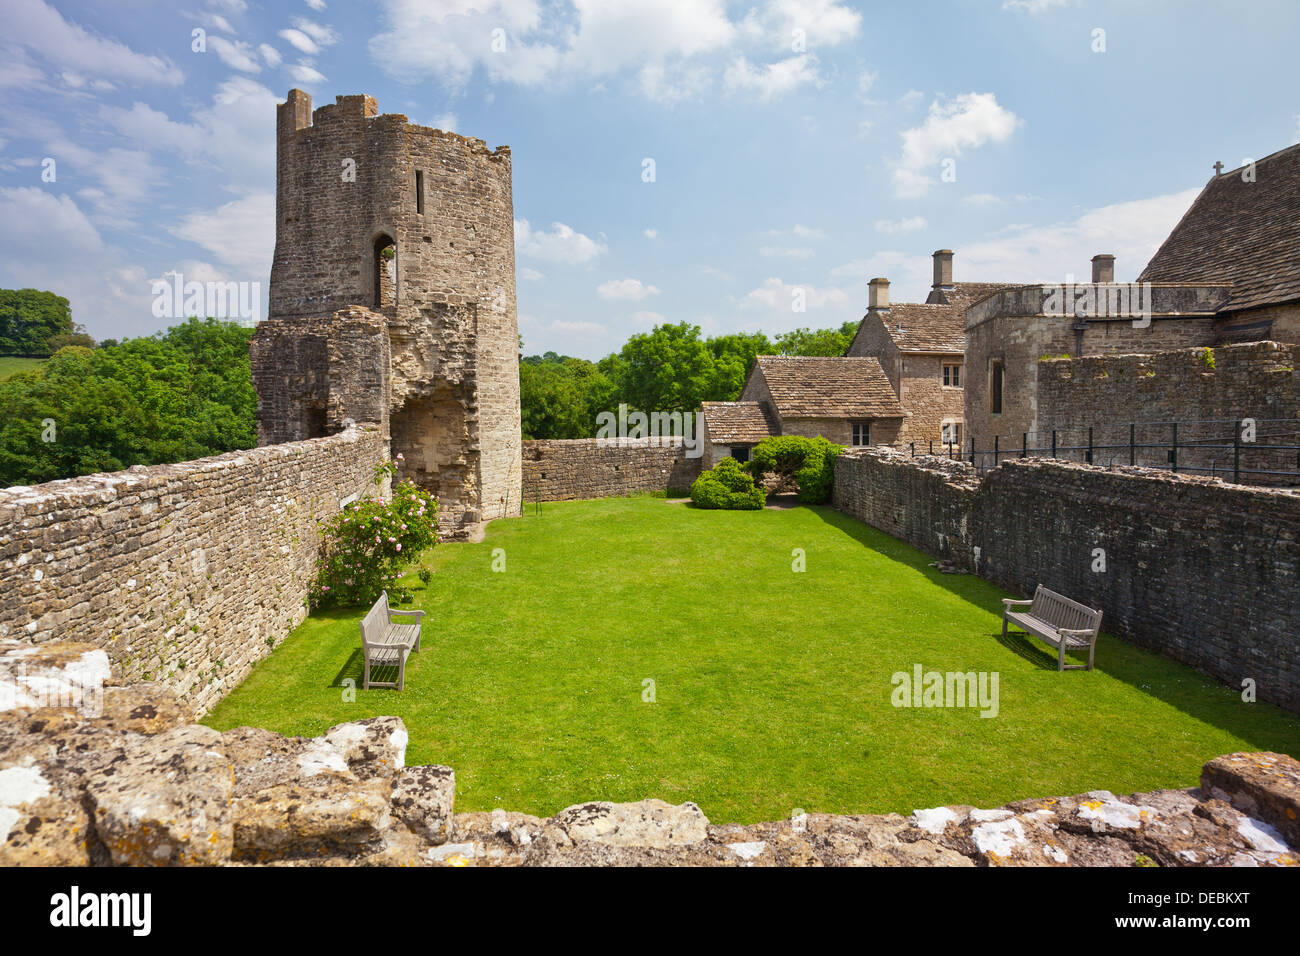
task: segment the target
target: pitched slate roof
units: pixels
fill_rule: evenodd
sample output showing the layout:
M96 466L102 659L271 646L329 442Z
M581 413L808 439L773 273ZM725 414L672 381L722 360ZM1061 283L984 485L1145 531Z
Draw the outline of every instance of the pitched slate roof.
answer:
M744 444L757 443L763 439L781 433L775 417L767 403L753 402L701 402L710 441L725 444Z
M781 418L898 418L906 416L877 357L807 357L759 356L753 374L762 374Z
M965 342L964 325L964 307L950 305L898 303L891 306L888 312L876 313L899 350L910 352L963 353ZM873 319L870 312L865 320Z
M1140 275L1138 281L1181 283L1232 284L1232 292L1222 310L1229 311L1300 300L1300 143L1256 161L1254 182L1244 182L1241 169L1213 177Z

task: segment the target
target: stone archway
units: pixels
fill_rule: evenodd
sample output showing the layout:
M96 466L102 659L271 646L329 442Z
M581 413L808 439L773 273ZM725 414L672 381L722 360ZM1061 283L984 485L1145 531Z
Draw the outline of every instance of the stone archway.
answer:
M374 239L372 252L373 264L373 278L374 308L379 309L393 306L396 302L397 266L395 241L387 233L381 233Z
M431 390L410 396L390 417L391 452L394 458L401 454L396 478L409 480L433 494L439 501L439 527L441 533L453 533L479 520L480 503L477 445L468 413L468 386L437 379Z

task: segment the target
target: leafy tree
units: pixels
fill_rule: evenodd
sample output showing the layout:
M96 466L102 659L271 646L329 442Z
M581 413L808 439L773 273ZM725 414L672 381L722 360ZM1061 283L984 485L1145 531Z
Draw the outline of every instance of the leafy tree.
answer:
M653 331L632 336L619 352L599 362L600 369L614 384L616 398L633 408L645 411L680 412L692 411L711 394L715 376L715 362L712 352L700 336L700 328L684 322L657 326Z
M0 290L0 356L46 357L53 353L49 343L50 337L75 333L68 300L51 292L30 289Z
M253 330L233 323L194 319L154 336L130 339L109 348L63 347L39 368L20 373L0 383L0 405L7 413L0 421L0 485L27 484L144 464L182 461L256 445L256 400L249 367L248 344Z
M776 341L782 355L793 356L842 356L846 353L856 334L859 322L851 320L843 323L839 329L818 329L800 328L777 335Z
M799 436L774 436L762 440L754 448L747 468L757 480L768 474L776 475L778 488L797 482L800 501L819 504L829 500L832 488L834 459L844 451L844 446L832 443L823 437L810 438Z

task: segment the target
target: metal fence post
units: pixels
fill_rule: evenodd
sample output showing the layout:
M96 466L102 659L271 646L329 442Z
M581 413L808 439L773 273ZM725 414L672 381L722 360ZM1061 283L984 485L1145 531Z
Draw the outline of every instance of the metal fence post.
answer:
M1175 474L1178 469L1178 422L1172 422L1172 439L1171 458L1172 470Z
M1088 426L1088 444L1086 462L1090 464L1093 462L1093 448L1094 444L1093 439L1093 426Z
M915 457L915 441L910 444L910 449L911 457Z
M1027 432L1022 432L1022 448L1020 457L1023 459L1027 458Z
M1054 428L1051 433L1051 458L1055 459L1057 456L1057 438L1056 431Z
M970 462L973 466L976 464L975 451L975 443L972 435L971 441Z
M1129 443L1130 461L1129 463L1132 467L1135 463L1135 424L1131 422L1130 427Z
M997 467L999 460L999 436L995 436L994 443L994 467Z
M1233 446L1234 448L1234 483L1240 483L1239 479L1240 475L1240 452L1241 420L1237 420L1234 424Z

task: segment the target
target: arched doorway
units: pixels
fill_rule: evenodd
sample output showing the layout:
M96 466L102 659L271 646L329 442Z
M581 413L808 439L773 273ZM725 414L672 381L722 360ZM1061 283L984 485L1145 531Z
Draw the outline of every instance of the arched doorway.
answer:
M384 308L395 304L395 297L397 269L395 243L391 236L382 233L374 239L373 250L373 272L374 302L376 308Z

